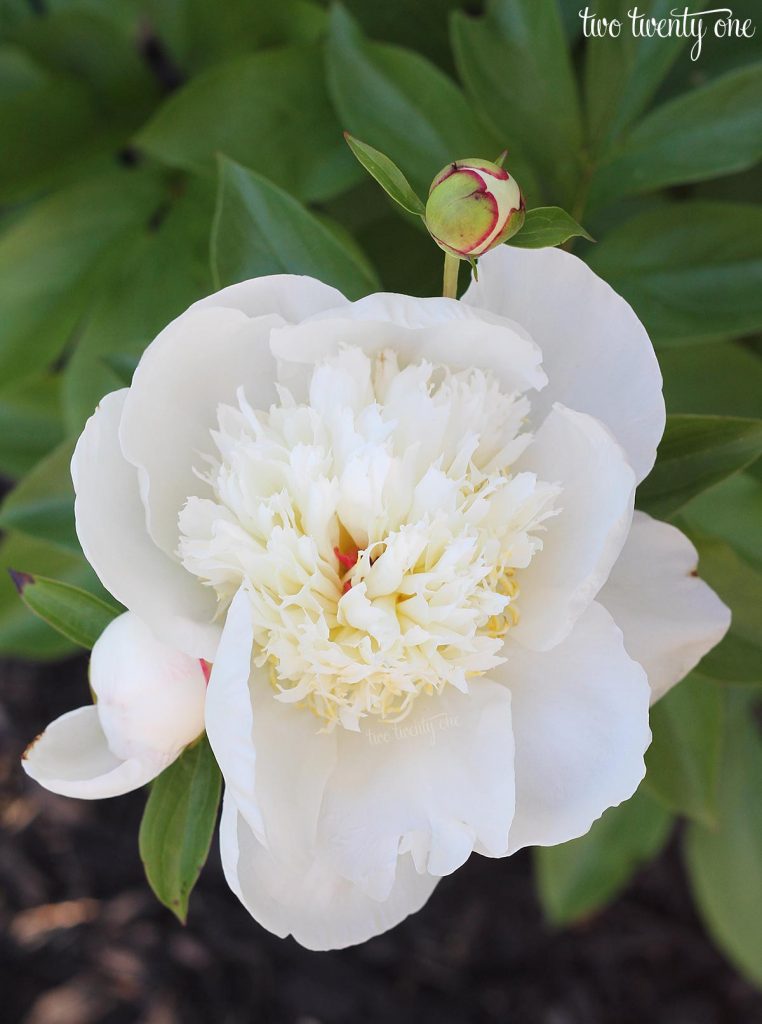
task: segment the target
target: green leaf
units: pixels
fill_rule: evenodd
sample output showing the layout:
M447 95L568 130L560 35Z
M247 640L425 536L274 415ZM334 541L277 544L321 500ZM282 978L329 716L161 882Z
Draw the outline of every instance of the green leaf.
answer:
M23 201L56 184L73 173L81 172L90 160L104 149L103 122L93 98L85 86L70 76L51 73L21 50L4 44L0 49L0 79L4 84L0 97L0 136L6 158L0 161L0 204Z
M121 612L118 608L71 584L12 568L11 577L22 600L27 607L55 630L74 643L90 650L103 631Z
M214 222L211 245L213 273L220 287L250 277L281 273L306 274L338 288L350 298L357 298L377 288L377 282L365 263L321 221L293 197L259 175L225 158L221 158L218 201Z
M698 181L746 169L762 158L762 62L730 73L661 106L639 123L599 167L593 176L588 199L591 206L600 205L622 196L654 190L668 185Z
M10 32L9 37L49 71L72 78L86 87L102 120L101 132L105 132L113 138L115 127L124 136L142 123L159 96L158 82L143 59L133 37L133 26L120 25L103 6L86 9L72 5L67 9L51 10L43 17L27 19Z
M18 533L9 533L0 543L0 654L13 657L30 658L36 661L61 658L77 651L76 645L53 629L41 619L31 613L21 600L7 570L13 567L20 567L32 574L46 574L85 589L106 601L108 597L81 553L77 553Z
M185 183L183 192L164 208L158 224L140 225L123 239L118 262L104 284L94 296L78 334L76 347L64 371L62 395L66 426L69 433L78 433L103 395L124 383L109 363L109 358L135 363L146 347L164 326L185 310L190 304L213 290L209 261L209 236L213 218L215 198L213 184L204 180L191 180Z
M751 204L686 201L640 214L612 231L586 255L588 264L631 303L648 330L662 343L684 339L739 337L762 328L762 208Z
M0 328L0 376L4 390L11 380L38 374L59 355L91 299L105 277L122 238L137 224L146 222L161 198L155 179L138 172L121 171L85 181L40 201L0 236L0 307L4 311Z
M541 177L548 195L562 204L572 204L582 172L579 157L582 145L582 130L577 89L562 23L555 0L491 0L485 17L476 19L458 11L452 18L452 37L458 70L468 93L478 111L485 115L509 152L510 168L526 193L523 176L513 162L519 154Z
M139 357L125 352L118 351L116 352L107 352L102 355L102 363L106 365L122 386L128 387L130 386L139 361Z
M700 574L730 608L732 615L730 630L721 643L710 651L702 660L699 667L701 674L722 682L758 685L762 682L762 574L749 565L725 542L692 533L691 538L698 549Z
M66 440L48 455L11 491L0 506L0 530L14 529L26 534L75 551L80 551L74 525L74 495L70 469L70 464L74 448L74 441Z
M722 342L696 345L684 345L665 348L659 353L659 362L664 380L664 394L667 408L670 413L692 413L762 417L762 358L739 343Z
M59 395L59 379L48 374L32 376L22 382L15 381L0 390L0 474L15 479L32 469L63 437L63 431Z
M369 256L381 279L383 290L424 297L440 294L442 285L442 254L440 249L431 243L430 237L426 232L418 230L414 221L406 220L389 211L385 218L371 222L359 232L358 239Z
M372 146L392 155L409 176L416 191L426 195L435 175L451 160L472 156L491 158L502 148L499 142L480 122L460 90L444 73L414 52L367 41L345 10L337 5L332 9L326 53L329 90L343 124L353 135L368 140ZM516 168L515 173L525 190L527 186Z
M716 535L731 544L738 554L757 569L762 571L762 482L749 473L740 473L726 480L698 496L682 514L682 518L692 528L703 534Z
M620 20L625 26L619 37L588 38L585 50L585 95L589 132L595 151L601 151L645 109L686 43L686 39L674 36L637 39L629 29L627 12L632 9L631 0L598 0L594 10L597 17ZM668 17L675 0L648 0L638 8L646 17L658 20Z
M736 698L728 718L727 741L721 770L717 827L711 830L694 823L685 834L684 854L694 897L711 936L738 969L757 985L762 985L762 810L762 743L752 708L747 702Z
M656 463L651 473L638 489L637 505L655 517L664 519L672 517L694 497L725 478L747 466L762 454L762 420L737 418L684 415L668 416L665 432L658 448Z
M138 146L151 156L170 165L211 176L215 170L215 156L220 152L264 175L303 200L319 200L338 194L360 179L362 173L345 146L326 91L321 50L316 46L304 45L257 53L226 61L197 76L170 97L135 139Z
M326 13L316 4L300 0L278 0L277 4L254 3L250 0L225 0L224 4L211 4L206 0L184 0L180 3L163 0L144 0L142 5L159 38L167 45L172 56L182 69L199 70L227 58L289 43L317 41L325 29Z
M629 801L606 811L585 836L559 846L537 848L534 852L538 892L544 912L550 921L558 925L573 923L601 908L624 888L641 865L655 856L667 840L672 822L671 816L642 786Z
M652 743L646 754L646 786L668 809L711 826L716 820L718 775L722 751L724 702L724 691L713 682L705 679L697 673L692 673L658 702L651 710Z
M406 0L384 0L383 5L370 0L345 0L343 5L358 22L365 33L380 41L415 50L450 74L455 72L449 37L449 15L463 5L463 0L418 0L417 4Z
M217 815L221 789L221 775L205 734L201 739L186 749L153 783L140 826L139 837L140 854L148 881L159 901L170 909L183 924L186 920L190 895L208 855Z
M595 241L568 213L557 207L540 207L527 211L524 224L517 234L513 235L506 244L522 248L537 248L561 245L570 238L576 236L583 237L590 241Z
M402 172L386 155L355 138L345 131L345 138L352 152L361 164L381 186L391 198L411 214L422 216L426 207L416 194Z

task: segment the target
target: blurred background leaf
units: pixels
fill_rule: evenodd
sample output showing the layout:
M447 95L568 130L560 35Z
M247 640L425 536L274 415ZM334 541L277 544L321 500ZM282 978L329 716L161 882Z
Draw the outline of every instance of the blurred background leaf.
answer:
M718 776L723 752L725 695L720 687L693 672L657 703L651 712L652 743L646 754L647 775L645 785L668 809L710 827L716 825L718 793Z
M362 177L362 171L347 148L329 102L325 84L321 51L317 45L297 45L240 57L212 66L171 96L135 138L138 149L171 166L211 175L215 173L215 155L220 152L277 181L281 187L303 199L323 199L342 191Z
M535 865L539 895L545 914L551 922L558 925L574 923L598 910L618 894L640 866L658 853L668 838L673 817L641 786L635 796L622 805L607 810L586 835L559 846L536 848Z
M354 299L377 289L378 283L375 272L351 237L344 238L341 227L311 213L293 197L266 179L230 160L222 159L219 166L219 189L211 245L212 267L217 287L254 277L280 273L303 274L320 278Z
M762 810L762 741L758 720L749 713L749 699L736 694L731 704L727 727L729 740L721 771L717 827L712 829L696 824L690 826L686 835L685 856L697 903L712 934L742 972L757 984L762 985Z

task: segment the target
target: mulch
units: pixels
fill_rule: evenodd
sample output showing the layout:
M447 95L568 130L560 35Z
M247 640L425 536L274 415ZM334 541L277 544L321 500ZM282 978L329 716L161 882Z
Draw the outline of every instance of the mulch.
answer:
M530 857L522 853L504 862L475 857L454 876L443 881L425 909L389 934L347 951L316 954L268 934L249 917L225 885L215 850L192 899L186 928L154 901L143 878L136 848L143 793L95 803L57 798L31 783L17 765L21 749L53 717L88 700L82 659L54 666L0 665L0 1020L12 1024L446 1024L762 1024L762 995L740 978L711 945L693 909L675 844L641 872L620 900L576 928L556 931L544 924L532 884Z

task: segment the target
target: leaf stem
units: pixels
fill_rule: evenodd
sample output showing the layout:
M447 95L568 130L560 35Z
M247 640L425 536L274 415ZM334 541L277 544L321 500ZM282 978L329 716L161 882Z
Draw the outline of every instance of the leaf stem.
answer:
M444 262L443 285L443 296L455 299L457 298L457 293L458 277L461 259L445 252Z

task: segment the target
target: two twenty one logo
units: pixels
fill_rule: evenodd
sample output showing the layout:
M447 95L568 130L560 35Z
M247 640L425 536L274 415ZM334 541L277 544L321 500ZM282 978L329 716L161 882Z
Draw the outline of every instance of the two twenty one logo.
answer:
M412 721L408 719L400 722L386 725L378 729L369 729L366 734L369 744L376 746L402 740L421 739L430 746L435 746L438 734L459 726L459 720L456 716L443 712L423 718L418 718Z
M585 38L618 38L624 31L628 31L636 38L682 38L694 40L689 54L694 62L700 57L704 40L710 30L716 38L752 38L757 30L751 18L742 19L735 16L731 8L722 7L706 10L692 11L686 6L682 10L672 9L667 17L658 18L647 15L636 6L627 12L627 21L596 16L588 6L578 12L583 24L583 34Z

